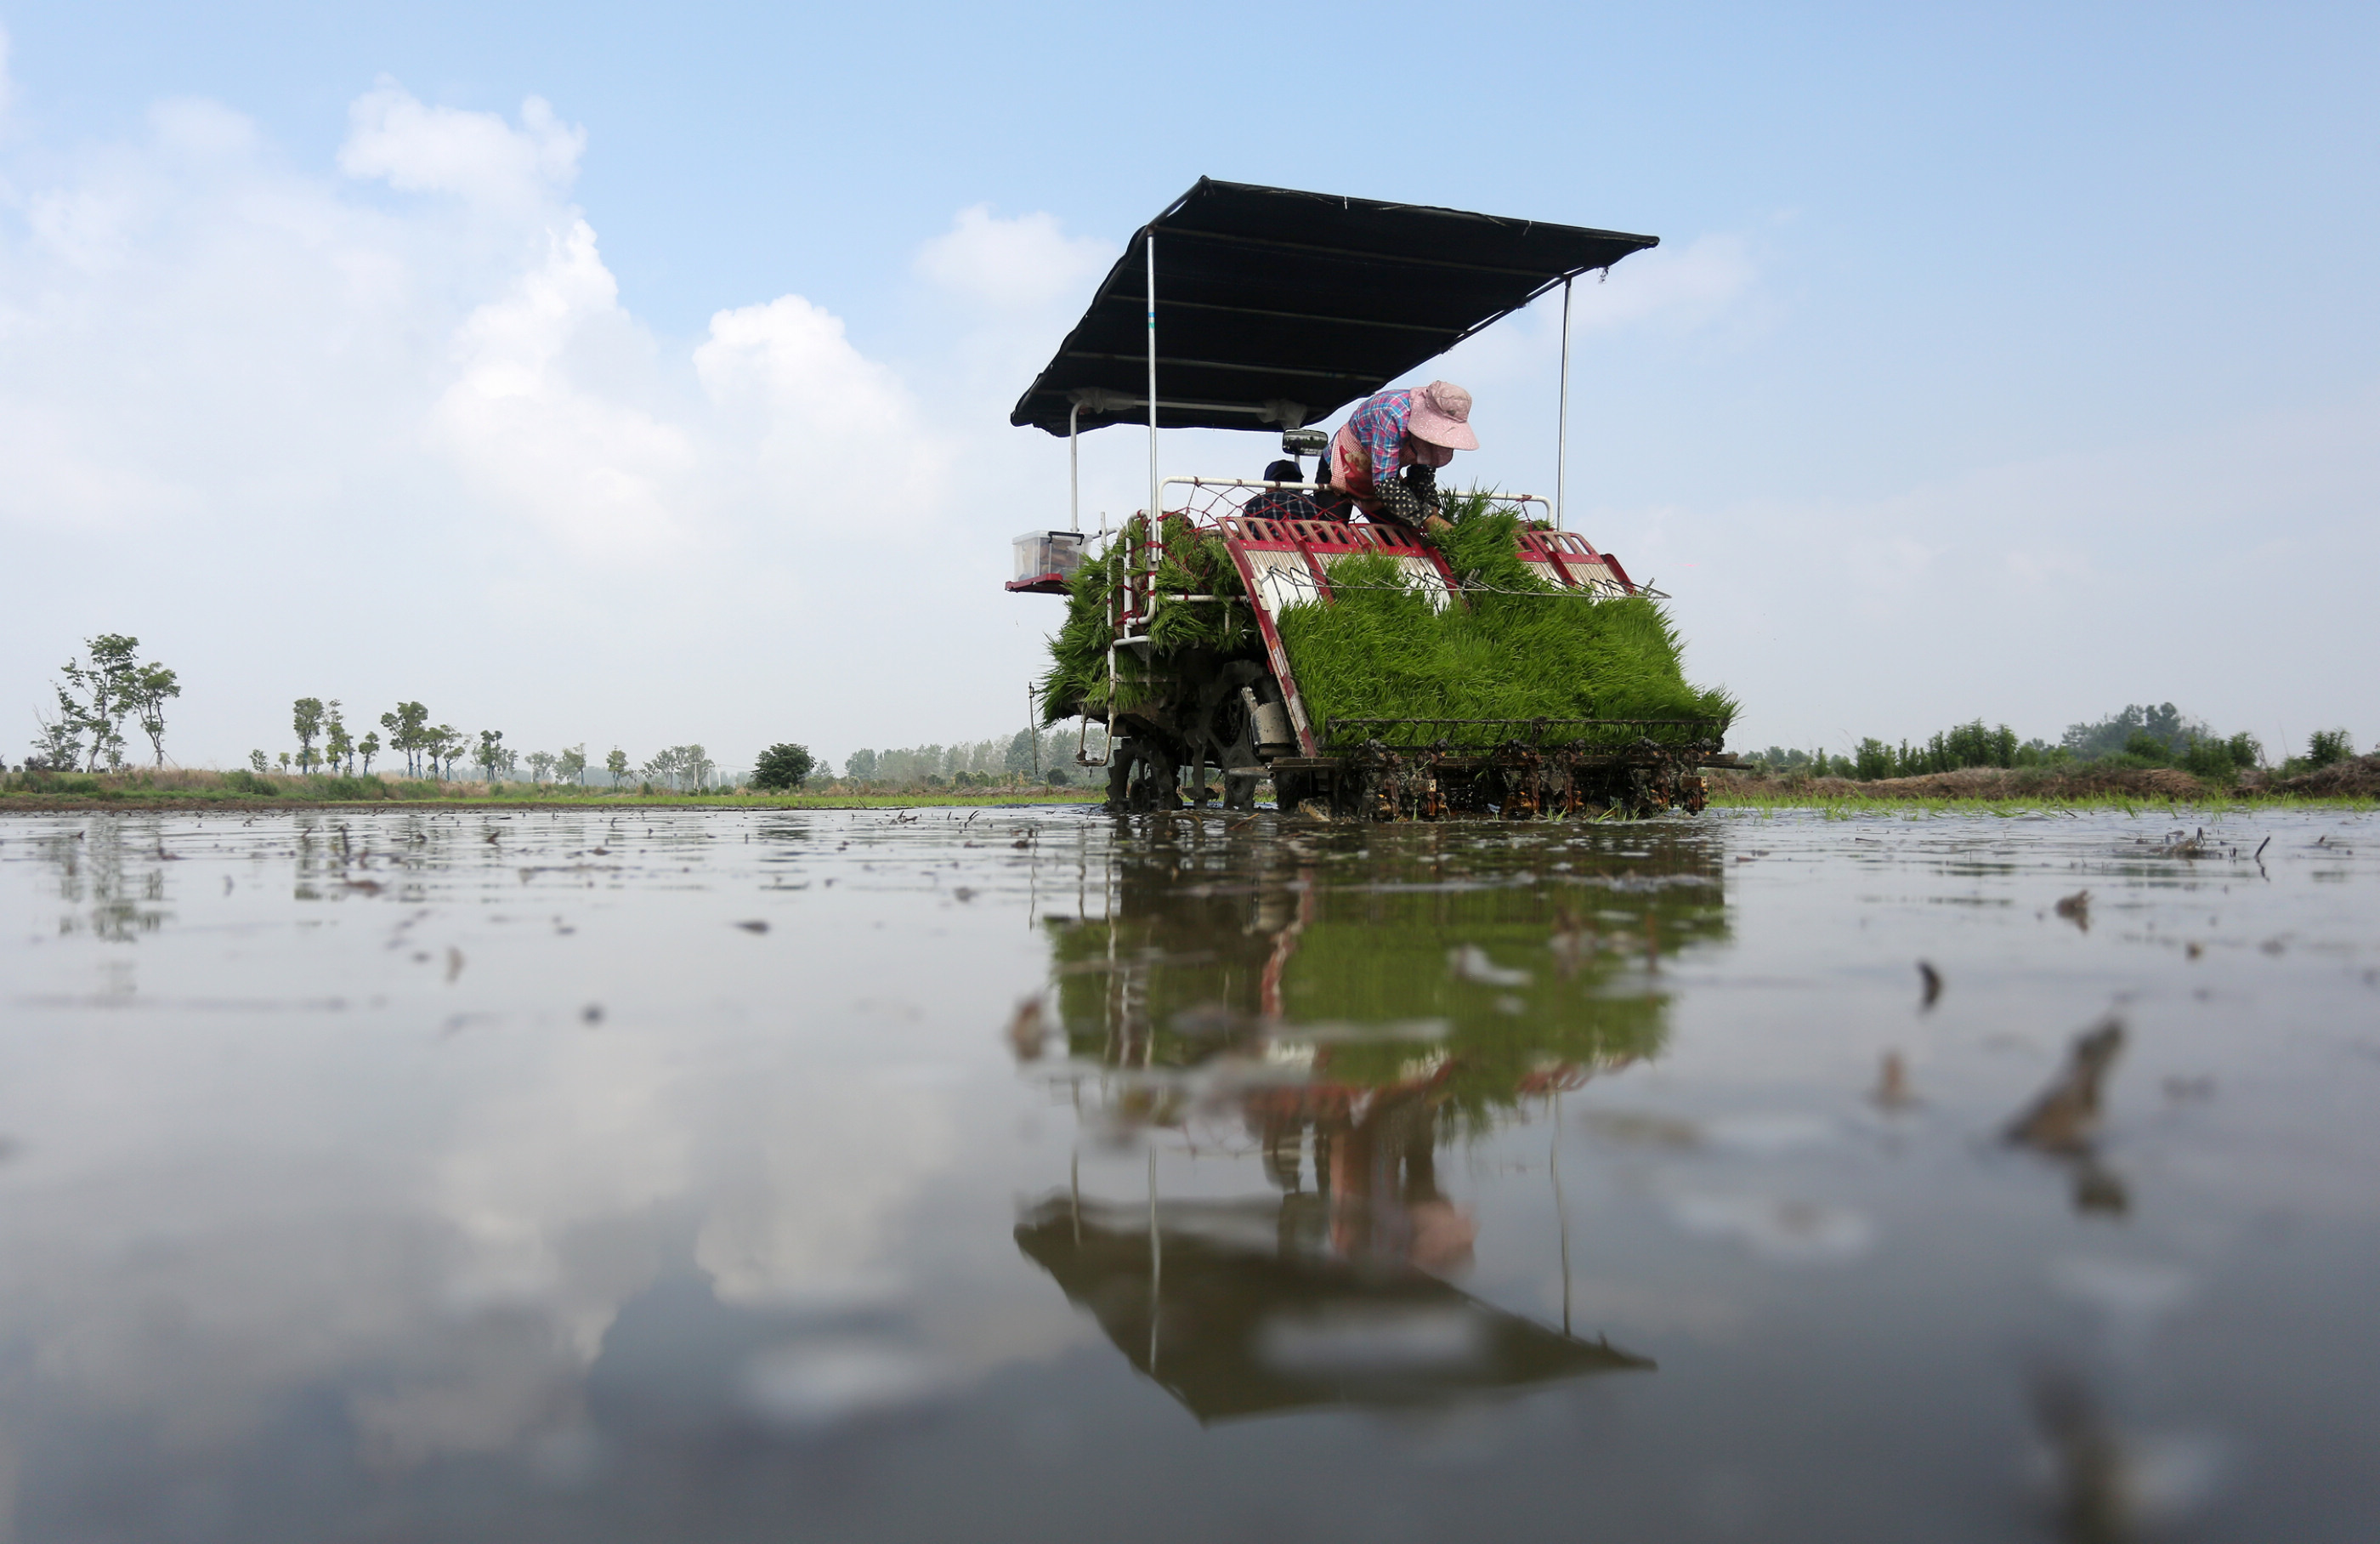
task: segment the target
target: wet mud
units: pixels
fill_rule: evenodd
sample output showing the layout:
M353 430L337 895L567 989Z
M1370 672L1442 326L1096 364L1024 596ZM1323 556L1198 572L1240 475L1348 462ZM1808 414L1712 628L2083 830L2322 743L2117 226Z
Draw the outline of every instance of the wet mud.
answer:
M2380 1257L2380 825L2349 811L2253 810L2183 830L2112 812L2023 819L1708 814L1622 823L1323 822L1242 813L1128 817L1059 808L967 811L419 810L36 815L0 820L0 1536L21 1539L1494 1538L2362 1539L2380 1535L2370 1287Z

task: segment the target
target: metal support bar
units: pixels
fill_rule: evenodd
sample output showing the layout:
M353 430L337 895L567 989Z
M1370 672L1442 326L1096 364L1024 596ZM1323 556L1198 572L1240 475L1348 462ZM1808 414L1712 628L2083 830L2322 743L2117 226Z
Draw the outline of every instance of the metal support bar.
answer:
M1070 529L1079 533L1079 416L1082 404L1075 402L1070 406L1068 436L1070 462Z
M1286 491L1327 491L1330 486L1327 482L1272 482L1257 480L1175 475L1162 480L1163 487L1275 489ZM1495 505L1536 504L1550 507L1545 496L1526 493L1513 494L1492 494L1491 504Z
M1564 503L1566 489L1567 423L1571 322L1572 281L1567 276L1563 281L1558 428L1557 488L1554 508L1554 525L1557 529L1564 529Z
M1148 233L1146 251L1146 291L1148 342L1148 371L1149 492L1147 517L1153 526L1160 517L1158 452L1158 353L1155 273L1155 239L1153 225Z

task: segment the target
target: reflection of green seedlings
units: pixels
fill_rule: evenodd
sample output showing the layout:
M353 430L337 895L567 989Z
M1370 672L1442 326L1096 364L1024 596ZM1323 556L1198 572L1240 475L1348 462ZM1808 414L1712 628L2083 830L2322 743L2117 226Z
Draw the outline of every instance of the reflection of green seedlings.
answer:
M1314 1081L1375 1088L1415 1079L1446 1059L1438 1094L1458 1126L1478 1131L1544 1087L1562 1065L1588 1069L1658 1053L1665 1040L1667 1002L1645 967L1651 940L1662 954L1722 936L1725 925L1718 885L1688 882L1644 892L1552 884L1431 893L1321 889L1311 918L1292 935L1296 895L1279 883L1207 895L1184 894L1165 864L1126 869L1115 920L1050 924L1058 1012L1074 1058L1123 1067L1188 1068L1224 1053L1311 1052ZM1163 1089L1131 1091L1115 1114L1162 1125L1172 1103ZM1262 1025L1264 977L1279 949L1281 1024ZM1427 869L1366 865L1366 881L1427 880ZM1493 967L1459 971L1450 957L1467 947ZM1438 1020L1445 1033L1416 1039L1415 1026Z
M1406 1081L1431 1050L1443 1051L1450 1065L1440 1094L1462 1125L1484 1130L1498 1112L1517 1106L1532 1076L1563 1064L1587 1069L1657 1054L1666 1039L1667 1000L1646 981L1616 992L1614 978L1643 964L1642 929L1603 943L1583 935L1559 957L1542 901L1508 893L1490 893L1502 906L1466 907L1459 919L1433 914L1432 897L1402 897L1382 916L1357 913L1309 928L1286 974L1282 1003L1290 1026L1336 1018L1360 1025L1437 1018L1451 1027L1433 1046L1390 1039L1337 1040L1318 1047L1313 1074L1320 1081L1374 1087ZM1503 968L1526 973L1526 984L1496 984L1459 979L1449 962L1454 949L1478 948ZM1712 930L1717 910L1715 891L1689 903L1707 918L1673 917L1676 936ZM1293 1027L1281 1039L1298 1041Z
M1695 688L1683 678L1676 634L1656 602L1639 596L1593 601L1538 576L1516 553L1517 519L1510 514L1478 509L1439 537L1441 554L1459 579L1477 587L1464 603L1436 609L1390 558L1371 555L1342 559L1331 567L1334 602L1287 607L1276 619L1310 718L1318 728L1332 717L1525 719L1630 718L1732 718L1736 703L1723 691ZM1491 743L1511 736L1509 728L1452 726L1445 734L1456 743Z

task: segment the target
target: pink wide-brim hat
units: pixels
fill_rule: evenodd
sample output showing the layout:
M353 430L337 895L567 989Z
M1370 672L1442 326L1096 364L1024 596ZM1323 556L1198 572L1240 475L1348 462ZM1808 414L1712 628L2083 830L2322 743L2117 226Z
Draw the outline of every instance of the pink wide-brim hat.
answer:
M1417 439L1453 450L1477 450L1478 441L1467 421L1473 402L1471 394L1458 385L1440 380L1414 391L1407 427L1408 433Z

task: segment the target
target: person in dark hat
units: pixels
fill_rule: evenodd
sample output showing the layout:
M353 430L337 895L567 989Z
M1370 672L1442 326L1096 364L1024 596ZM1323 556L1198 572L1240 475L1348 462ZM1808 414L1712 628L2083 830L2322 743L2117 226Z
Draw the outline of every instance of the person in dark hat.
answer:
M1262 475L1267 483L1275 485L1256 495L1241 511L1244 516L1281 519L1311 519L1318 517L1320 513L1315 501L1304 492L1278 485L1302 483L1305 480L1297 460L1283 458L1271 463Z

